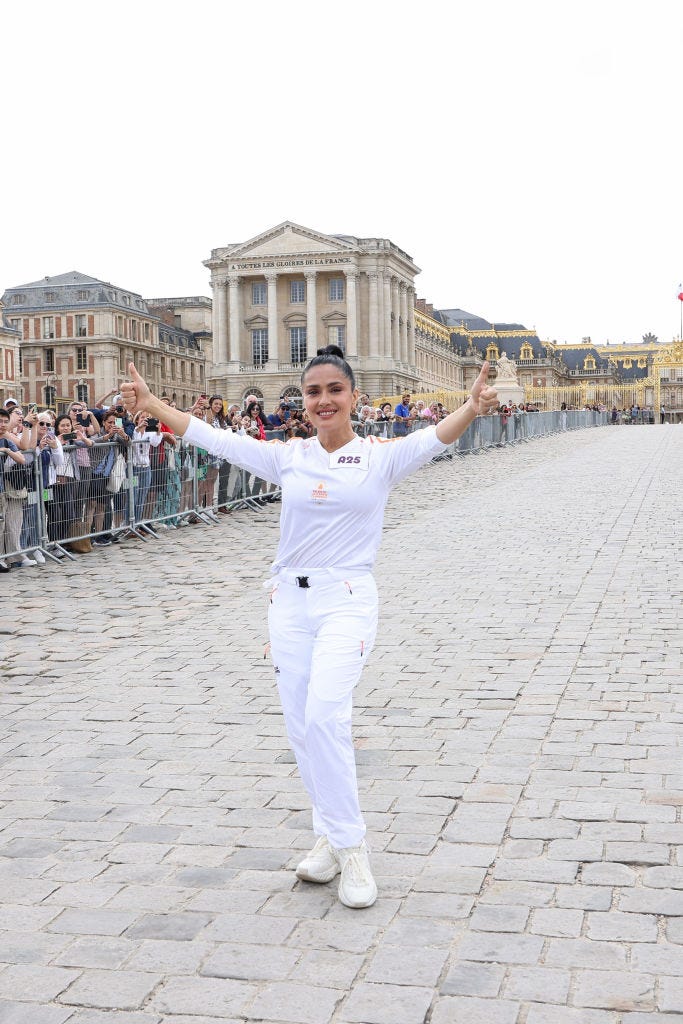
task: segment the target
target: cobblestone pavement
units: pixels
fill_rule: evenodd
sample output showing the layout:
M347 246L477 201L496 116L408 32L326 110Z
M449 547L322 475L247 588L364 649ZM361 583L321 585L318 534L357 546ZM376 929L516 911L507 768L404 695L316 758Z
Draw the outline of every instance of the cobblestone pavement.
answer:
M311 842L306 802L287 747L268 661L263 656L266 596L261 586L277 538L277 510L234 513L215 528L193 527L83 556L72 566L24 570L7 577L0 636L2 715L0 722L0 1024L233 1024L242 1020L319 1024L672 1024L683 1021L683 829L681 552L683 428L658 426L584 431L425 468L398 488L391 500L377 576L384 607L378 643L357 693L357 757L381 898L365 912L340 906L335 887L297 883L291 868Z

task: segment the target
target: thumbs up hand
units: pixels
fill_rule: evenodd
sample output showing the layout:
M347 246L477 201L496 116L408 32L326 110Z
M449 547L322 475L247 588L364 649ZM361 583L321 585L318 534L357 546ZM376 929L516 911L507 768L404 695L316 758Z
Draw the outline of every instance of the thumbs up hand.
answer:
M132 361L129 366L130 381L124 382L121 386L120 390L125 407L132 416L137 412L148 408L148 403L151 397L151 392L148 386L136 369Z
M472 386L470 394L470 400L477 415L485 415L498 405L498 398L496 389L488 385L487 381L490 364L486 360L482 366L479 376Z

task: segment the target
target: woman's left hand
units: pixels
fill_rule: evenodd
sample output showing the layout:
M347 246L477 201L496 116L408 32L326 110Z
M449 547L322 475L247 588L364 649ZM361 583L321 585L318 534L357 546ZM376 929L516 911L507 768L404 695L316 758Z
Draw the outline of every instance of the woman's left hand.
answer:
M474 383L470 392L470 401L477 415L485 415L498 405L498 397L496 389L488 385L487 381L490 365L488 361L485 361L478 377Z

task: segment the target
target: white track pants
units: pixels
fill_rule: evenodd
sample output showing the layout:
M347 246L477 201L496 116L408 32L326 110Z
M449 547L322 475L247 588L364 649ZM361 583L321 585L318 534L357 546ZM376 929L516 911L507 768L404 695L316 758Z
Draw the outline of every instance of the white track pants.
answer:
M337 579L314 583L307 589L276 579L269 609L271 651L288 735L302 779L312 801L314 833L326 836L334 848L358 846L366 833L359 803L351 725L354 689L374 642L377 628L377 589L370 573L344 580Z

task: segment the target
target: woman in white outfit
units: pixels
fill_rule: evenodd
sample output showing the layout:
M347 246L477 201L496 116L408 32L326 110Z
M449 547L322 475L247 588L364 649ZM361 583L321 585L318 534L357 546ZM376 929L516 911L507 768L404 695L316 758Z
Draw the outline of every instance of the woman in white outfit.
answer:
M466 404L435 426L392 441L355 436L350 419L358 398L353 372L339 348L330 345L309 362L302 375L304 406L318 436L266 443L228 431L218 431L187 414L162 405L130 364L131 381L120 388L129 411L143 409L162 418L183 439L282 487L281 536L272 571L269 622L272 656L288 735L313 808L313 827L318 842L295 870L300 879L326 883L340 873L339 898L349 907L368 907L376 900L377 888L370 869L364 823L359 804L351 726L353 690L374 643L377 624L377 590L371 573L380 541L384 509L391 487L457 439L478 414L487 412L497 404L496 391L486 385L488 362L483 367Z

